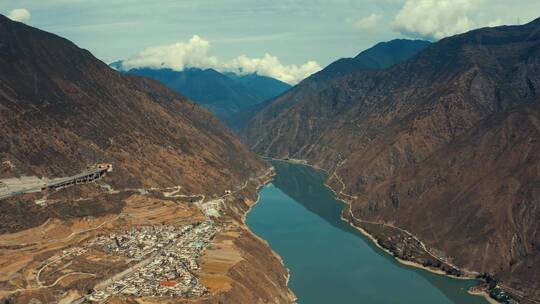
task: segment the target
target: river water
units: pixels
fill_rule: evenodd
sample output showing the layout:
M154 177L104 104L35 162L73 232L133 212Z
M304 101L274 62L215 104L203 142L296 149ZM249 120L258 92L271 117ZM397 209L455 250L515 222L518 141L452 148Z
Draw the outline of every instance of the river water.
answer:
M485 299L467 294L467 289L478 283L473 280L457 280L400 264L392 257L373 245L371 241L340 219L340 212L346 205L336 199L332 191L324 186L325 173L307 166L281 161L273 161L277 174L272 183L261 189L259 202L248 215L246 223L256 234L268 241L271 246L283 259L291 274L289 286L296 295L300 304L365 303L421 303L432 304L457 303L486 304Z

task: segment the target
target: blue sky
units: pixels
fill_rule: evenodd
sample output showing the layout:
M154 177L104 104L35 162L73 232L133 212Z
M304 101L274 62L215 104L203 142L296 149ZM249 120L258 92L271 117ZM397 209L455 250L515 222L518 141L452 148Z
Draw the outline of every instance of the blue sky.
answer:
M141 56L154 56L152 62L169 62L171 57L179 57L178 53L173 53L164 59L165 51L155 47L177 46L165 48L169 52L178 52L185 57L182 64L175 66L184 67L191 64L202 64L204 68L215 64L223 69L240 65L244 68L266 69L268 74L282 75L292 83L296 82L306 74L326 65L340 57L350 57L378 42L398 38L420 38L434 40L480 26L517 23L518 19L523 23L540 16L540 0L381 0L377 1L357 0L335 0L331 1L313 0L213 0L173 1L121 0L95 1L87 0L0 0L0 12L9 15L15 9L25 9L29 16L14 13L15 18L23 18L26 23L70 39L81 47L88 49L97 57L107 62L122 58L138 58L141 64L146 62ZM207 58L192 58L199 56L187 53L195 34L206 45L191 48L192 52L206 52ZM282 64L281 71L273 71L264 64ZM143 55L140 53L149 48L155 48Z

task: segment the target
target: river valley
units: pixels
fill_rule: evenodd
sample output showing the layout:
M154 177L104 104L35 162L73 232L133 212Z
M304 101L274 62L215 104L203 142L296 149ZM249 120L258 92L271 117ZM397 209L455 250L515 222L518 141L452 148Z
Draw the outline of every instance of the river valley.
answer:
M283 161L272 161L277 173L272 183L260 189L260 201L249 213L246 222L255 233L269 242L270 246L282 257L291 274L289 285L298 298L299 304L338 303L441 303L455 304L467 303L476 304L487 303L485 299L467 293L468 288L477 284L476 280L459 280L439 275L420 269L403 265L377 247L368 239L339 217L345 204L337 200L331 190L324 185L325 173L307 166Z

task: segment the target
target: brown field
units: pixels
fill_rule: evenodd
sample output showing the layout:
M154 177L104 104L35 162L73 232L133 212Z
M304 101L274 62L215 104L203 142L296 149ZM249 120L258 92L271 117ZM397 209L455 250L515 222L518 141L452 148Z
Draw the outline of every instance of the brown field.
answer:
M205 252L201 259L201 270L199 274L202 283L209 289L211 293L218 293L228 291L231 287L232 279L228 276L228 272L231 267L242 261L242 257L240 251L235 245L232 239L240 236L240 232L236 231L235 226L229 226L227 230L222 232L214 241L211 248L205 251Z
M204 216L194 205L178 200L155 198L135 194L128 197L123 201L125 205L120 214L110 214L103 216L66 219L67 220L51 219L39 226L12 233L0 234L0 298L16 295L17 301L24 302L32 298L49 301L51 297L55 297L55 301L60 300L57 296L61 290L70 289L64 297L72 297L77 292L85 292L87 288L91 288L95 282L123 269L128 265L129 259L111 255L95 249L85 247L86 242L95 236L123 230L136 225L166 224L171 225L184 225L203 220ZM85 253L65 255L63 251L74 247L86 249Z
M0 299L9 298L15 303L27 303L35 299L45 303L68 303L86 294L100 282L124 270L135 262L125 257L106 253L99 248L90 246L88 242L95 237L126 230L133 226L161 224L181 226L205 220L205 216L192 201L194 197L167 197L153 190L147 195L136 194L132 191L114 195L104 194L99 198L87 202L91 206L83 206L91 215L93 208L108 211L90 216L70 216L63 218L51 218L29 224L31 228L0 234ZM294 298L287 287L287 275L278 257L273 254L268 245L248 232L240 220L254 200L256 188L265 183L268 177L264 180L254 180L251 186L227 198L220 218L215 220L220 230L201 257L197 275L210 292L199 298L128 297L120 295L107 299L109 303L256 303L265 298L265 302L288 303ZM275 269L280 270L271 276L262 274L274 273Z

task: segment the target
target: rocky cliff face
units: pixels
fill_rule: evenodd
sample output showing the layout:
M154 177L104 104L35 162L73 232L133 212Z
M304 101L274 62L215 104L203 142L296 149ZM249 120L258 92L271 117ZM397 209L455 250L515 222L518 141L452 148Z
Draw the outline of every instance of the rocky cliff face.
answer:
M115 187L143 187L180 185L188 191L200 193L220 193L265 167L262 163L239 142L220 122L201 107L153 81L138 77L122 75L95 58L90 53L59 37L0 17L0 123L3 129L0 143L1 177L7 177L22 174L28 175L59 176L76 173L88 165L98 162L109 162L113 164L115 173L110 182Z
M277 157L303 158L330 171L329 183L345 199L351 203L352 214L359 219L392 224L410 231L457 265L477 271L494 273L503 280L503 284L533 298L540 298L538 281L533 273L539 262L540 188L540 126L538 89L540 85L540 19L525 25L481 29L441 40L407 61L384 70L358 72L306 90L292 90L261 111L243 133L249 144L260 153Z

